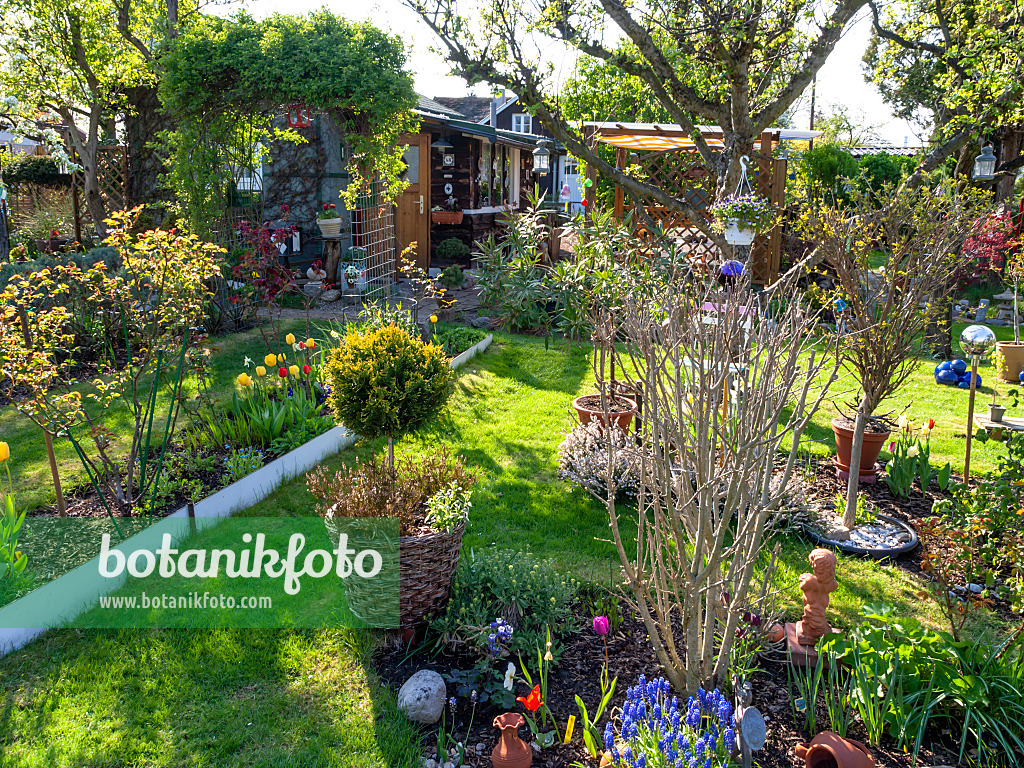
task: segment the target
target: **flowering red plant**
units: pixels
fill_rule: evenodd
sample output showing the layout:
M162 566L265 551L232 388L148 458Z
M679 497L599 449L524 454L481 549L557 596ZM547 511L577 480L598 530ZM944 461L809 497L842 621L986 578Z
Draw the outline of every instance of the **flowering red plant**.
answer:
M527 697L517 697L517 701L521 702L528 711L535 712L545 703L541 699L540 688L539 684L535 686Z

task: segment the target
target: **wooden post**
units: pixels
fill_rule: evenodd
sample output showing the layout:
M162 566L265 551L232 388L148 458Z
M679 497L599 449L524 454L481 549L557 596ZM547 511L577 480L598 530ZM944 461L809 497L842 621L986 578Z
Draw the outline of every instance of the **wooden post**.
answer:
M590 163L586 163L585 178L593 183L590 187L584 187L584 199L586 202L586 216L592 216L592 209L596 199L596 171ZM584 132L584 138L587 145L596 152L596 128L592 127L587 127Z
M45 445L49 461L51 473L55 490L58 512L60 517L66 517L66 507L59 476L59 472L54 452L51 433L44 427L43 432ZM18 308L26 346L30 351L32 348L32 340L26 311L23 306Z
M973 432L975 427L973 422L977 375L977 371L979 360L979 356L973 354L972 361L968 414L967 419L966 447L965 456L964 483L968 482L970 474L970 455Z
M763 131L760 137L759 148L756 157L757 176L755 190L759 196L769 198L771 191L770 185L772 141L772 131ZM765 235L758 234L755 238L750 254L750 269L753 282L765 285L769 284L770 261Z
M788 161L785 156L772 160L771 169L771 193L770 200L780 214L785 206L785 191L788 175ZM781 265L781 248L783 227L781 219L771 231L768 244L768 284L773 283L779 276Z
M621 220L624 214L624 191L617 183L615 186L614 211L615 218ZM616 169L620 171L624 171L626 164L627 149L623 147L617 149L616 165Z

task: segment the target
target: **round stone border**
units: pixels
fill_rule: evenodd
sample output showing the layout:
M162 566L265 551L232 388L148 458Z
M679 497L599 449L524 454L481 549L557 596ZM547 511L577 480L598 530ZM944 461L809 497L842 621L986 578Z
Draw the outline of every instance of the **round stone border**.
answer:
M846 553L866 556L880 560L896 558L911 551L919 545L919 537L913 526L898 519L882 514L876 514L877 519L899 527L911 535L911 540L898 547L884 548L866 548L844 541L837 541L823 536L810 527L805 527L805 533L817 544L836 549Z

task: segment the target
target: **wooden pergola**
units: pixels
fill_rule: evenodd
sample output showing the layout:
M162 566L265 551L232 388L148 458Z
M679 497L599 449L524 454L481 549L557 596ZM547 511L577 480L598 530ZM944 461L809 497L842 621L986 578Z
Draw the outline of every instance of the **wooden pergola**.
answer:
M715 179L707 170L689 133L677 124L594 122L584 124L584 132L592 146L603 143L617 148L616 167L622 169L634 164L640 164L649 180L677 199L685 200L703 213L715 195ZM810 140L822 132L785 129L772 129L762 133L751 158L752 169L757 174L752 180L756 192L780 207L784 204L787 175L787 154L776 157L775 151L782 140ZM677 213L649 200L644 206L648 214L666 228L682 231L686 247L695 260L713 263L721 258L719 250L702 232ZM750 265L753 282L764 285L773 282L779 274L782 237L781 223L767 234L757 236L751 250ZM703 138L712 149L723 148L723 132L718 126L699 126ZM619 219L632 209L622 189L616 184L614 212ZM595 202L596 185L591 184L584 193L589 206ZM596 171L588 165L586 177L596 182Z

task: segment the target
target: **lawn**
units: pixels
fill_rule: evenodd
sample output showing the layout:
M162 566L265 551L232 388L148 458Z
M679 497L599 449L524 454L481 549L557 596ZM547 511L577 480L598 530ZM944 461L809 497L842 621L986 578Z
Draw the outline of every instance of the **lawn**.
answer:
M0 688L3 692L0 731L6 766L255 765L414 766L411 729L395 712L393 696L379 687L366 659L374 635L356 632L183 631L55 632L0 661ZM525 549L554 560L565 572L599 584L610 584L618 570L601 504L556 478L556 455L572 398L593 385L586 347L558 344L547 350L543 340L498 334L493 348L462 371L455 396L443 419L428 433L399 442L399 455L434 450L442 443L453 447L481 470L465 546ZM857 622L861 604L884 601L934 627L942 627L941 616L914 576L899 568L853 558L842 558L830 614L840 628ZM798 574L806 570L806 556L812 545L799 535L782 532L782 563L778 578L786 614L793 619L799 614ZM314 512L313 500L299 477L245 515L308 515ZM336 468L382 447L379 443L362 443L328 461ZM232 339L235 358L246 349L244 339ZM226 363L221 375L229 378L234 368Z

